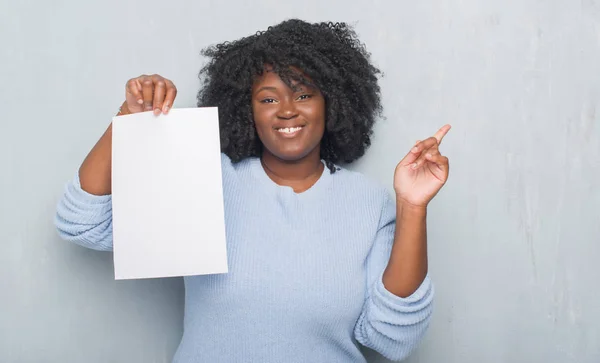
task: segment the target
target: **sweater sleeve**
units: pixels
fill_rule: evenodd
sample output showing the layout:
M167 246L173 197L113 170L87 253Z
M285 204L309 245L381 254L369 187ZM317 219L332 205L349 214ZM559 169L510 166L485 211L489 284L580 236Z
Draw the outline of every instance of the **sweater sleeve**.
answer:
M394 238L395 228L395 202L386 191L381 215L375 240L367 261L367 290L365 303L360 316L355 327L355 337L363 345L376 351L387 358L396 361L403 360L413 352L427 330L432 312L433 286L428 274L416 291L410 296L403 298L397 296L388 291L383 284L383 273L388 263Z
M81 188L79 175L77 172L75 177L67 184L56 208L55 225L60 236L66 240L91 249L102 251L113 251L112 195L99 196L88 193ZM221 154L221 162L224 181L234 172L231 160L225 154Z
M112 251L113 247L112 218L112 200L111 195L104 195L100 196L91 194L82 189L80 183L79 175L77 172L75 177L66 185L62 196L59 201L56 209L55 224L59 234L63 239L91 249L102 251Z

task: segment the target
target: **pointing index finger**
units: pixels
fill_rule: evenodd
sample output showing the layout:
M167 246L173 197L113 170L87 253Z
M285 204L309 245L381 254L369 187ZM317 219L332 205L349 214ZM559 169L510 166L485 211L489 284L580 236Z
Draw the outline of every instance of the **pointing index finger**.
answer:
M438 143L439 145L446 134L447 134L451 127L449 124L446 124L435 133L434 137L437 139Z

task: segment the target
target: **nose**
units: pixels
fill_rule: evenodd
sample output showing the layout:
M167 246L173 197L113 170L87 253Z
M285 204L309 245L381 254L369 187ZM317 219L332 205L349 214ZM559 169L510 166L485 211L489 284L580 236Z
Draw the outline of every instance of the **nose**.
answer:
M297 116L298 115L297 110L293 101L292 101L285 100L280 102L280 106L277 115L278 118L283 119L289 120Z

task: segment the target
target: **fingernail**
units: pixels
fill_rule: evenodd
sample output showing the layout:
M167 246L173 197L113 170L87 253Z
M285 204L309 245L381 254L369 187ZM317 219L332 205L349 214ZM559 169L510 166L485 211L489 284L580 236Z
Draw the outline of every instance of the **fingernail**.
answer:
M169 108L168 104L167 106L166 104L163 108L163 113L167 114L166 113L168 112Z
M418 151L418 147L414 146L416 147L413 147L412 152L417 152Z
M157 115L159 115L161 112L160 108L155 108L154 110L154 114Z
M427 159L428 158L431 158L432 156L432 154L426 154Z
M138 99L137 102L138 104L142 104L143 102L143 100L142 99Z
M411 165L412 169L414 169L419 165L416 163L414 163Z

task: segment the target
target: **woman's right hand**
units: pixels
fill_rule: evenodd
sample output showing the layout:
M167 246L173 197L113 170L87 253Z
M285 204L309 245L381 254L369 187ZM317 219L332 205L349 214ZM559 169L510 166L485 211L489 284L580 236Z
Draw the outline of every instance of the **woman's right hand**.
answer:
M156 74L152 75L143 75L129 80L126 85L126 100L121 109L121 114L135 113L154 110L154 115L159 115L160 113L167 114L173 105L177 93L177 89L172 81Z

